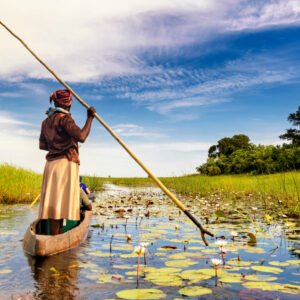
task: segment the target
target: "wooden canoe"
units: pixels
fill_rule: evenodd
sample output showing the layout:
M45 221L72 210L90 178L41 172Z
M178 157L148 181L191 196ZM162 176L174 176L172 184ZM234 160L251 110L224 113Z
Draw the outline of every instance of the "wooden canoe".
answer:
M51 256L68 250L77 247L80 243L84 241L87 235L90 221L92 215L92 211L84 211L84 216L80 224L72 229L62 234L56 235L55 236L38 234L36 232L36 226L39 220L35 220L28 228L25 234L23 242L23 246L24 252L32 256Z

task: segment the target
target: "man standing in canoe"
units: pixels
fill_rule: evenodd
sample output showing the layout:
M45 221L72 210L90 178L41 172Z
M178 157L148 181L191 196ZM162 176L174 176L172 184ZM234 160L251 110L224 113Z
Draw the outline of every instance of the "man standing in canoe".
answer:
M63 219L72 220L80 220L80 214L79 159L78 142L83 143L89 134L94 116L96 112L94 108L90 107L87 111L87 120L82 130L77 126L70 114L70 110L72 102L72 96L70 90L57 90L50 95L50 102L54 102L55 108L50 108L46 113L48 117L43 121L39 141L39 147L43 150L49 151L46 156L46 163L43 176L42 187L39 211L39 219L50 221L50 234L55 235L61 233Z

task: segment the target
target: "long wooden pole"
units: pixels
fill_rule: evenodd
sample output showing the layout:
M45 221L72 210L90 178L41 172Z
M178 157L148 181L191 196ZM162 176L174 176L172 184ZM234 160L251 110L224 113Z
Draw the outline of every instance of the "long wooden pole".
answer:
M206 234L210 236L214 236L212 233L202 227L200 223L191 213L184 205L183 203L176 198L174 194L170 192L164 184L158 179L128 147L117 135L99 115L95 113L95 118L99 121L112 136L141 167L154 181L169 198L176 204L178 208L182 210L190 219L200 230L202 239L206 246L208 244L206 240L205 235ZM71 92L76 99L87 109L90 107L69 85L65 82L44 62L34 53L24 41L11 30L0 20L0 24L27 49L47 70L67 89Z

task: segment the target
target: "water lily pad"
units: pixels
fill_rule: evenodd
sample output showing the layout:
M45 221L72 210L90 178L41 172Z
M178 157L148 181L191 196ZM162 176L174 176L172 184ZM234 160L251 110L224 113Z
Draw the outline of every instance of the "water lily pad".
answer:
M249 261L241 261L235 260L231 260L226 263L229 265L238 266L242 267L249 266L253 263Z
M226 273L222 275L219 279L221 282L226 283L237 283L241 282L241 275L239 274L230 274Z
M158 252L154 255L160 257L167 256L167 253L162 252Z
M185 253L176 253L171 255L168 257L171 259L185 259L186 258Z
M282 288L281 284L275 283L266 282L260 281L251 281L243 283L243 287L244 286L251 289L259 289L267 291L272 291L279 290Z
M291 265L300 265L300 259L296 260L287 260L285 261Z
M185 256L187 257L194 258L208 258L208 255L207 254L203 254L198 252L185 252Z
M215 270L212 268L205 268L201 269L198 269L197 272L208 275L213 276L215 276ZM224 270L225 269L220 268L217 272L218 276L221 276L223 274Z
M198 263L194 261L189 259L184 259L186 260L177 260L169 261L165 262L165 265L169 267L175 267L182 268L187 267Z
M97 283L109 283L116 282L124 280L123 276L114 274L101 274L97 279ZM118 278L121 280L116 280L114 279Z
M127 271L125 274L129 276L133 275L134 276L138 275L137 274L137 270L132 270L134 271ZM143 273L145 271L142 269L140 269L140 273Z
M184 271L179 274L183 279L190 280L194 282L198 282L197 281L210 279L213 276L211 275L202 273L197 270L187 270L185 271Z
M2 269L1 271L0 269L0 274L8 274L12 272L12 270L8 269Z
M289 266L289 263L287 262L271 261L268 263L273 266L278 266L282 267Z
M251 253L257 254L261 254L265 253L265 250L261 248L257 247L247 247L245 250L246 252Z
M246 280L255 281L273 281L277 280L277 277L273 276L259 274L255 275L257 274L253 274L249 275L245 275L244 279Z
M276 291L276 290L281 292L295 295L299 295L300 291L300 286L287 284L283 284L266 282L247 282L242 284L244 286L251 289L260 289L266 291Z
M125 290L117 292L116 294L119 298L126 299L164 299L166 296L167 295L160 290L158 289L131 289L129 290Z
M176 274L172 273L158 273L160 274L154 273L150 273L146 275L145 280L150 281L155 284L157 285L168 286L182 286L183 284L183 282L180 276Z
M163 268L147 267L149 268L145 268L145 272L151 273L152 272L157 274L162 273L177 273L181 271L181 268L170 268L172 267L167 268Z
M283 272L283 270L279 268L274 267L262 266L252 266L251 268L256 271L269 273L278 274L282 272Z
M199 296L209 294L213 293L212 292L212 290L207 288L205 288L198 286L188 286L183 288L178 291L181 295L191 297L195 296Z

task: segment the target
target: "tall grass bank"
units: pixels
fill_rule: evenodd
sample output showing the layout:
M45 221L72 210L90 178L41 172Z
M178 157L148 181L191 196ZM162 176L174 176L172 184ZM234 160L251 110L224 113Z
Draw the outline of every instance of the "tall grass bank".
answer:
M246 201L250 204L254 205L258 202L262 203L266 208L274 206L274 204L279 205L283 210L292 215L300 215L300 171L296 172L289 172L266 175L223 175L217 176L195 175L179 177L161 178L161 180L169 189L178 194L187 194L195 196L205 197L222 203L224 201L231 201L235 203L241 201ZM107 180L115 184L120 184L128 186L140 186L155 185L150 178L112 178Z
M0 164L0 203L16 203L29 202L33 200L40 192L42 179L42 175L35 172L7 164Z
M278 205L287 213L300 215L300 171L296 172L289 172L266 175L226 175L216 176L196 175L177 177L161 178L162 182L175 193L180 194L187 194L197 197L206 197L209 199L216 200L221 203L230 201L234 202L245 201L252 203L259 202L265 206L265 208L274 206L274 204ZM6 164L0 164L0 203L12 203L31 202L40 192L42 179L42 175L34 172ZM105 183L110 183L118 185L133 186L155 186L154 182L149 178L107 178L91 176L83 176L83 180L92 190L97 191L102 190Z

